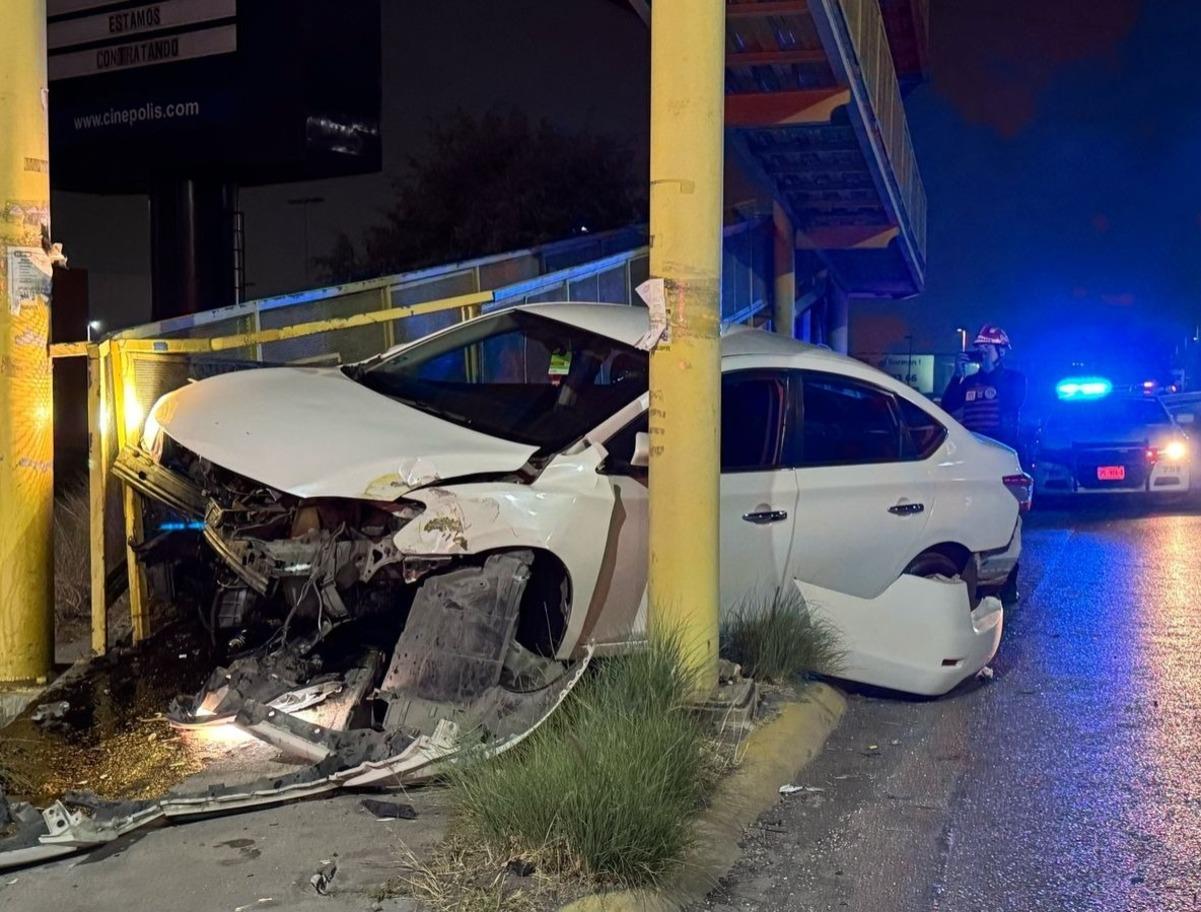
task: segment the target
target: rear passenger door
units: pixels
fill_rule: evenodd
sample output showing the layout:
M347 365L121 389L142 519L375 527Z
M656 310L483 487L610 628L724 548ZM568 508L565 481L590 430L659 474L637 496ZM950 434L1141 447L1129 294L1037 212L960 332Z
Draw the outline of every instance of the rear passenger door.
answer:
M934 503L934 476L926 459L937 447L946 431L916 406L871 383L834 373L803 371L800 401L800 442L796 474L799 491L798 515L790 568L791 574L804 582L862 598L875 598L896 580L908 562L922 550L921 536ZM927 425L925 433L907 429L905 415L910 413L913 424Z
M749 369L722 374L720 518L721 565L720 570L721 606L727 612L742 600L773 591L786 580L797 507L797 480L794 456L797 418L796 409L797 372L777 369Z

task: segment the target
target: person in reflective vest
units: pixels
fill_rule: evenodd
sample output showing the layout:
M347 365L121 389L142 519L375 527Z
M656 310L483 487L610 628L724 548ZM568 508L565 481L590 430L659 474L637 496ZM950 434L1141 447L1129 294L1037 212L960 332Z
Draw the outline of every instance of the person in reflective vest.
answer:
M1011 347L1009 336L1002 328L986 323L975 336L971 352L963 352L957 357L954 374L943 395L941 405L969 430L990 437L1015 449L1023 465L1029 464L1023 456L1019 430L1020 411L1026 396L1026 380L1023 374L1004 365L1004 360ZM1015 604L1020 598L1018 587L1019 566L1015 565L1000 592L1000 599L1007 605ZM970 362L979 363L980 370L967 376L966 365Z
M943 395L941 405L969 430L990 437L1019 450L1019 418L1026 394L1026 380L1023 374L1004 365L1004 360L1011 347L1009 335L997 325L985 324L975 337L971 351L962 353L957 357L954 374ZM980 363L980 371L969 375L965 366L972 361Z

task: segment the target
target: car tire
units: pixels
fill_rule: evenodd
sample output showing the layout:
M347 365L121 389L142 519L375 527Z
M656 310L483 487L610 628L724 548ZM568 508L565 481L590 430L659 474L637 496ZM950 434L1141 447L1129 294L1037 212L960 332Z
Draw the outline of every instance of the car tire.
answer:
M975 561L969 559L966 567L960 566L957 561L944 552L931 550L924 552L914 559L902 573L925 578L942 577L962 579L967 586L970 606L973 610L979 604L979 594L976 580Z

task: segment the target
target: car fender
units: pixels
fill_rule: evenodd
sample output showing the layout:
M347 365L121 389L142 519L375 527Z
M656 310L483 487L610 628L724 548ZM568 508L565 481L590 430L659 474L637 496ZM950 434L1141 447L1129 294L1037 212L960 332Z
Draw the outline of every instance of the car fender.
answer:
M518 548L542 549L555 555L565 565L573 593L567 627L559 652L562 659L578 652L580 635L597 584L615 500L611 482L596 470L602 453L595 447L575 456L561 457L550 464L532 484L504 481L438 485L411 492L405 499L424 504L425 511L396 534L393 544L405 556L465 556Z

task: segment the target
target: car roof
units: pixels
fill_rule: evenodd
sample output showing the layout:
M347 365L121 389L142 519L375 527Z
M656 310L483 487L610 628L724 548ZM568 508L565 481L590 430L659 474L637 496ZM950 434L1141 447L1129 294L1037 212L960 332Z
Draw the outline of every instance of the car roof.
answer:
M587 330L629 345L635 345L649 329L649 315L646 307L620 304L567 302L561 303L546 303L522 305L516 309L536 314ZM859 362L820 346L795 340L778 334L739 325L724 332L721 338L722 356L786 356L805 355L863 366Z

